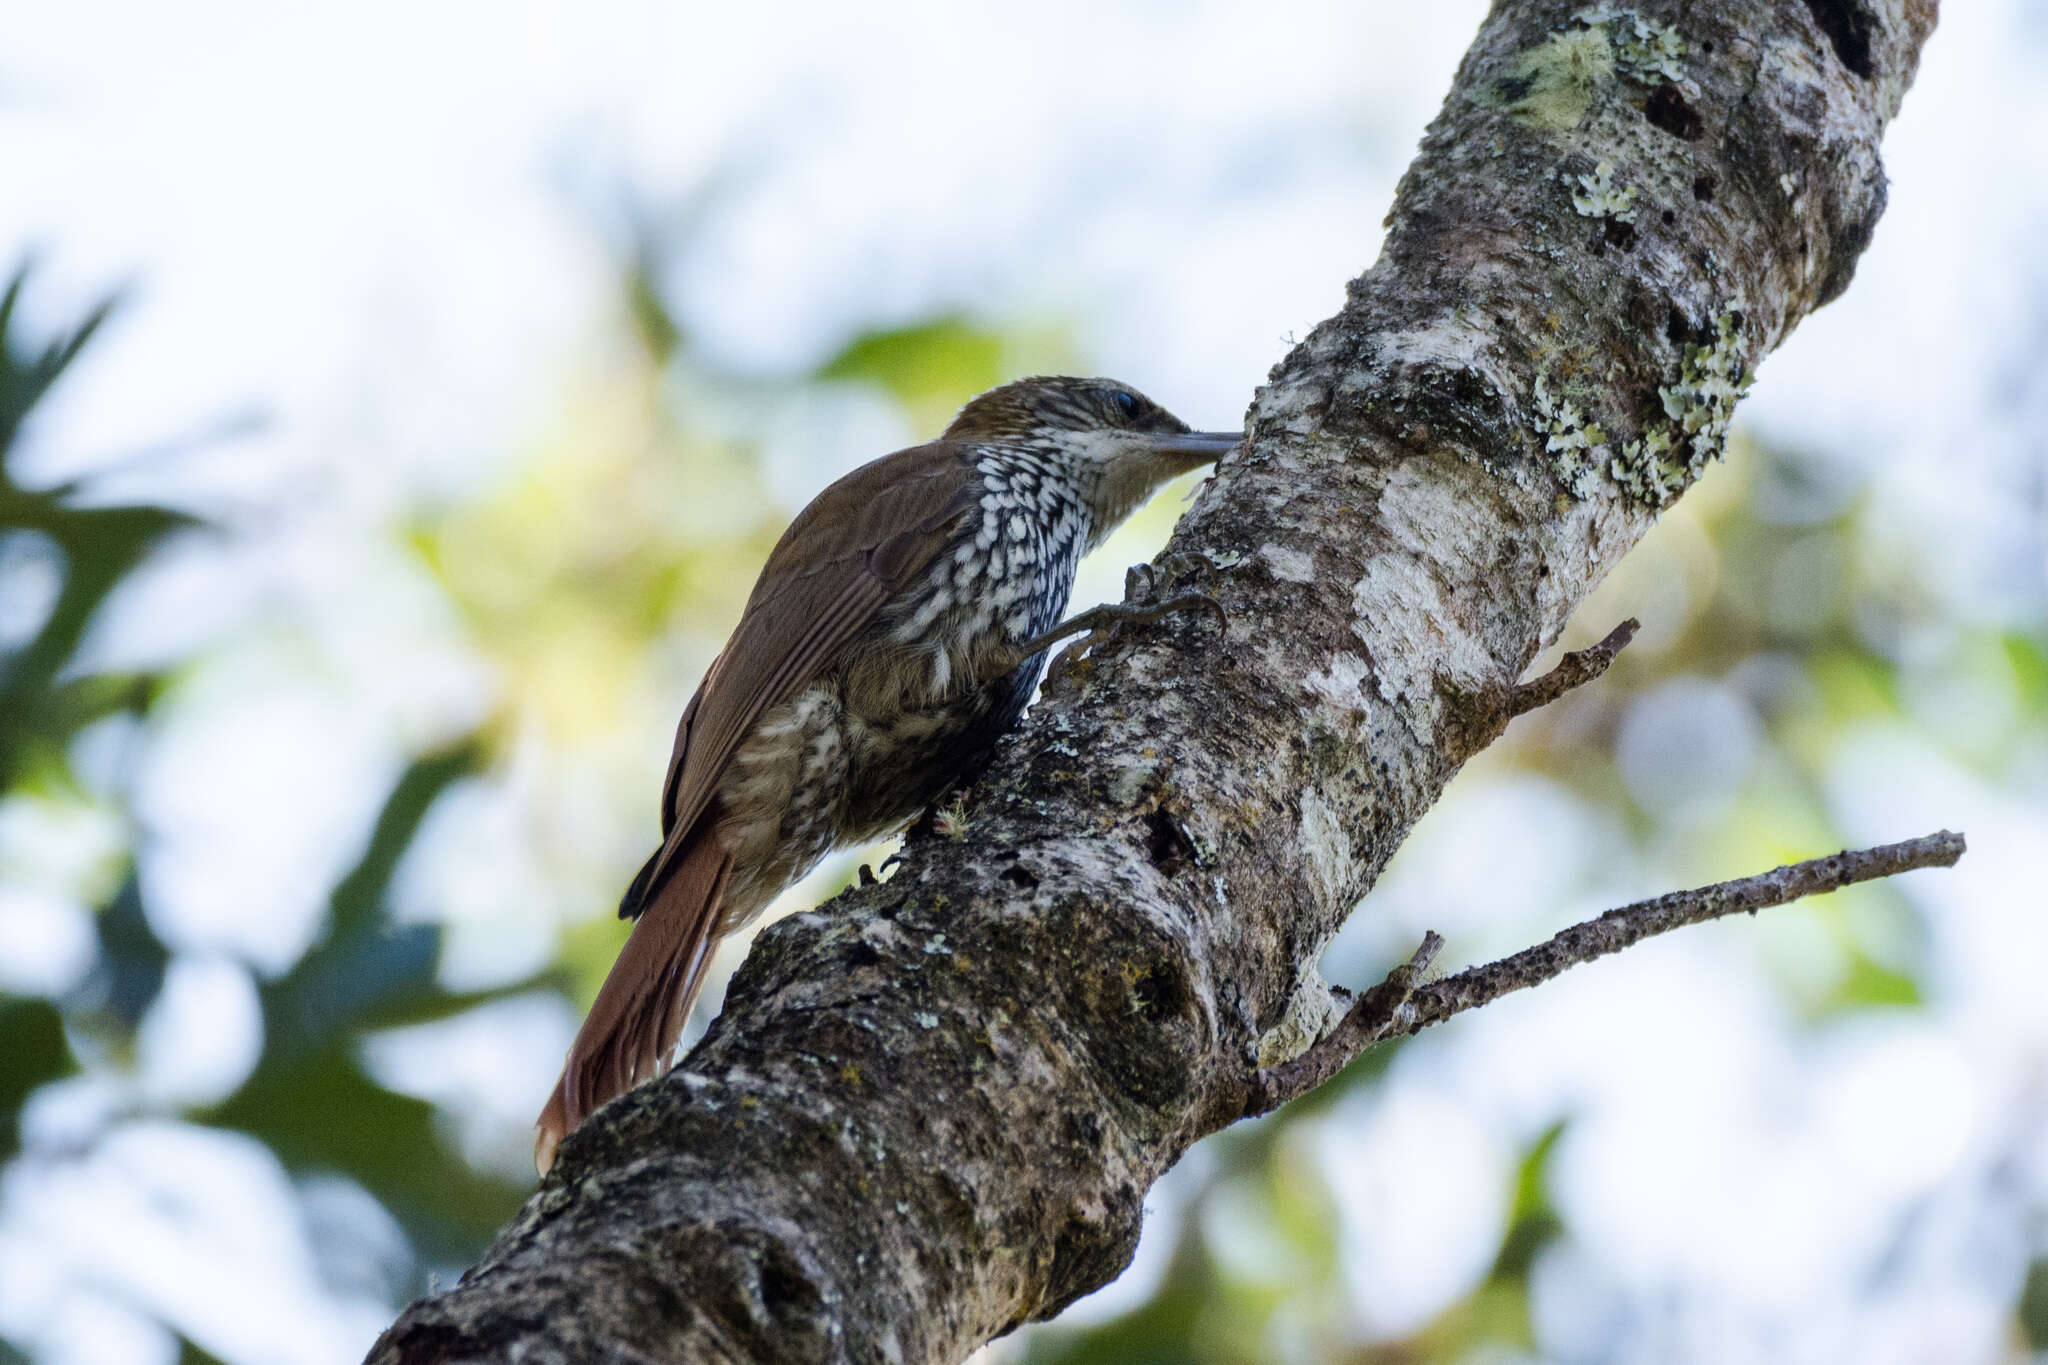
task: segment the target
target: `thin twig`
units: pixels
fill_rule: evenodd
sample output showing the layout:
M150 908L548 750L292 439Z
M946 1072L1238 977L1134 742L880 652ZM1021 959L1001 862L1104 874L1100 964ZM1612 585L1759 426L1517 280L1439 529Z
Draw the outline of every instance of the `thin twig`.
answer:
M1654 935L1731 914L1756 911L1846 886L1929 866L1952 866L1966 850L1963 835L1943 831L1917 839L1810 860L1747 878L1669 894L1616 909L1565 930L1548 941L1507 958L1435 982L1415 992L1411 1014L1386 1035L1410 1034L1458 1013L1484 1005L1506 993L1542 983L1570 967L1616 952Z
M1536 679L1515 686L1510 693L1507 710L1511 718L1555 701L1566 692L1580 687L1604 674L1620 651L1630 642L1639 627L1638 619L1630 618L1620 624L1595 646L1565 654L1556 666Z
M1736 913L1754 912L1809 896L1927 866L1953 866L1967 848L1962 834L1943 831L1921 838L1809 860L1750 877L1672 893L1622 907L1566 929L1540 945L1432 983L1416 986L1414 976L1443 943L1432 931L1414 958L1356 1001L1335 1029L1291 1062L1253 1073L1245 1114L1260 1115L1318 1087L1378 1042L1412 1033L1510 993L1545 982L1573 966L1625 949L1651 936Z

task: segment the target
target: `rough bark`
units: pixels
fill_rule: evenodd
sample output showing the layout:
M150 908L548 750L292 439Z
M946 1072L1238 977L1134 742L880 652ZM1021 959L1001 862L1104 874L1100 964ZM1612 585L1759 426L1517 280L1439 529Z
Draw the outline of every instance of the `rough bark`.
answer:
M1805 314L1845 289L1886 199L1878 149L1936 16L1933 0L1661 0L1632 9L1545 0L1499 0L1395 198L1382 257L1255 395L1245 450L1223 466L1176 531L1166 578L1204 577L1230 614L1224 630L1196 615L1127 631L1056 673L957 821L912 839L894 876L764 932L732 986L723 1015L678 1071L608 1107L566 1143L553 1174L461 1285L412 1305L372 1352L376 1361L947 1361L1108 1281L1132 1254L1144 1192L1194 1141L1241 1113L1249 1070L1299 1051L1331 1016L1315 964L1325 945L1459 765L1506 724L1517 679L1599 579L1719 452L1731 409L1755 366Z

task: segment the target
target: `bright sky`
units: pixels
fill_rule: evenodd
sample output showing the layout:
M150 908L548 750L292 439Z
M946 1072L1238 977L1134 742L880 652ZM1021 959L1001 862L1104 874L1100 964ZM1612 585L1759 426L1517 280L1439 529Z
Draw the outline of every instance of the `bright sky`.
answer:
M607 232L626 199L681 227L706 183L721 193L667 282L706 353L745 371L800 371L862 328L958 308L995 318L1078 318L1087 357L1202 426L1231 424L1287 341L1327 314L1373 254L1389 194L1484 6L1459 3L707 5L632 3L105 4L19 6L0 60L0 261L42 250L31 316L62 322L113 282L132 281L134 301L34 433L24 475L61 478L248 416L255 432L121 474L109 488L170 496L228 514L241 536L167 568L125 601L96 641L105 658L162 658L278 611L302 616L330 654L324 675L260 653L198 684L171 718L140 790L156 836L144 864L185 960L152 1026L161 1038L219 1037L218 1047L145 1046L143 1087L166 1097L219 1093L249 1065L249 972L290 962L406 746L473 716L489 689L412 583L362 548L421 491L470 489L520 455L614 321ZM1991 1331L2010 1294L1959 1261L2012 1134L1992 1131L2048 1044L2041 933L2014 890L2038 887L2048 801L1988 789L1901 734L1873 733L1838 779L1843 828L1877 839L1962 823L1974 852L1951 880L1924 886L1956 994L1923 1019L1840 1038L1820 1055L1792 1043L1756 953L1713 932L1496 1009L1410 1053L1373 1104L1306 1131L1341 1200L1362 1333L1412 1328L1467 1285L1501 1217L1487 1180L1568 1103L1587 1118L1562 1155L1561 1192L1581 1233L1535 1298L1549 1328L1591 1353L1662 1284L1696 1280L1747 1314L1798 1329L1775 1359L1911 1360ZM2048 320L2048 97L2039 79L2048 23L2034 0L1952 5L1887 151L1893 202L1854 287L1766 365L1745 417L1867 474L1903 557L1957 617L2038 620L2042 607L2043 339ZM290 1185L266 1154L172 1124L126 1124L85 1163L15 1169L0 1196L0 1329L62 1362L171 1360L158 1314L232 1360L356 1359L385 1309L321 1280ZM1616 859L1620 834L1538 783L1457 792L1383 891L1373 942L1409 941L1455 904L1479 933L1523 940ZM49 984L78 969L84 913L28 879L1 892L25 929L0 954L8 981ZM469 1061L418 1080L448 1094L509 1068L552 1072L566 1021L513 1014L447 1043ZM1846 1321L1867 1247L1900 1205L1925 1198L1936 1227L1897 1255L1899 1322ZM1530 880L1505 891L1458 852L1510 836L1530 802L1566 837L1516 853ZM94 832L13 828L0 812L0 845L37 866L90 855ZM91 1130L118 1096L80 1088L30 1114L45 1134ZM1600 1019L1653 1020L1604 1046L1598 1071L1574 1060ZM1674 1112L1698 1117L1696 1147L1642 1156ZM1128 1303L1160 1268L1154 1239L1129 1278L1085 1313ZM865 452L824 450L812 486ZM1830 1331L1860 1343L1851 1357L1825 1353Z

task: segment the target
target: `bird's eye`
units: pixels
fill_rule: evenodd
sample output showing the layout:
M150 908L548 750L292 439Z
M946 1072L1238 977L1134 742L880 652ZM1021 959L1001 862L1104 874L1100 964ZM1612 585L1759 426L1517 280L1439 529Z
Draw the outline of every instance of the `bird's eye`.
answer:
M1111 396L1111 401L1121 416L1127 420L1137 419L1140 407L1138 397L1128 390L1117 390Z

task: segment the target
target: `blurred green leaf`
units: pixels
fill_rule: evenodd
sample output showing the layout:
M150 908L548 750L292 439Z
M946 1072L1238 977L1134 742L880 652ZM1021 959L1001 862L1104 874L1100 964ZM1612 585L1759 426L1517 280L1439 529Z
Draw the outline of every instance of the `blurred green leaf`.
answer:
M2048 1260L2036 1260L2030 1265L2016 1309L2016 1317L2026 1344L2035 1351L2048 1350Z
M432 1020L533 986L529 981L487 992L456 995L442 990L436 979L441 930L435 925L394 925L389 916L388 895L393 875L436 799L481 762L482 746L475 737L413 761L387 797L359 861L332 892L328 930L290 972L260 988L266 1034L262 1059L248 1082L206 1119L248 1132L267 1144L296 1174L333 1169L357 1179L398 1218L423 1256L438 1263L469 1259L523 1199L524 1187L474 1170L447 1144L431 1103L387 1091L364 1072L358 1053L364 1035L383 1027Z
M62 585L57 599L33 640L0 659L0 789L14 786L27 770L50 771L77 730L115 709L138 708L151 695L147 680L60 679L100 606L169 535L201 525L190 514L155 506L77 507L75 486L35 492L17 486L6 465L16 439L33 406L49 393L115 308L118 299L109 296L72 330L38 347L25 343L17 334L14 315L31 266L23 262L0 294L0 529L34 531L45 537L61 561Z
M224 1365L219 1359L186 1337L180 1335L180 1344L179 1365Z
M266 1144L295 1175L326 1171L344 1172L359 1182L397 1218L424 1259L439 1264L466 1262L524 1200L526 1187L473 1169L443 1138L432 1103L388 1091L363 1073L352 1038L338 1038L322 1049L275 1060L268 1055L248 1082L222 1105L202 1117L204 1121L245 1131Z
M111 901L100 912L96 921L99 951L95 964L67 1004L70 1009L97 1021L117 1047L124 1046L161 990L171 954L150 925L145 914L138 879L132 868Z
M1567 1124L1562 1119L1545 1130L1524 1155L1517 1169L1515 1192L1500 1250L1487 1276L1465 1297L1449 1306L1420 1331L1399 1342L1386 1344L1370 1353L1367 1359L1393 1361L1461 1361L1486 1348L1535 1349L1536 1339L1528 1304L1529 1276L1536 1259L1564 1230L1549 1193L1549 1167Z
M386 902L391 879L434 802L451 784L475 771L482 755L480 743L473 738L415 760L397 782L380 812L362 856L331 894L327 932L287 974L260 988L266 1030L265 1061L323 1052L337 1039L379 1027L437 1017L444 994L436 982L441 930L432 924L398 925L391 923Z
M1518 1167L1509 1224L1489 1279L1525 1283L1536 1258L1562 1231L1562 1222L1555 1210L1549 1192L1549 1165L1568 1124L1562 1119L1545 1130L1524 1156Z
M2036 717L2048 711L2048 649L2040 638L2009 630L2002 637L2003 648L2015 676L2022 705L2027 712Z
M653 255L643 248L635 253L625 280L627 309L642 343L656 365L664 365L683 347L685 336L678 321L662 296L657 278L658 264Z
M435 800L482 761L482 744L474 738L415 761L395 784L353 869L333 888L326 934L285 976L259 987L265 1030L263 1054L247 1083L214 1110L193 1118L253 1134L295 1172L337 1171L350 1176L384 1203L406 1229L417 1252L436 1264L467 1262L520 1203L526 1186L474 1170L453 1146L433 1104L387 1091L363 1070L362 1040L376 1029L442 1018L533 986L530 980L487 992L449 993L435 981L441 934L433 925L395 925L387 907L392 877ZM168 538L202 524L180 511L150 506L77 506L75 486L26 491L7 477L4 458L31 411L74 361L114 307L111 300L47 346L26 346L18 335L18 306L28 269L22 266L0 294L0 528L33 532L45 539L62 576L55 601L33 637L0 659L0 790L70 783L67 750L80 729L110 714L147 711L163 686L157 675L70 674L78 646L109 597L158 553ZM172 954L150 926L139 881L132 868L95 920L99 953L81 985L60 1003L0 997L0 1111L13 1116L33 1088L79 1070L64 1025L103 1035L116 1064L127 1055L135 1029L160 993ZM0 1135L0 1158L16 1152L17 1124ZM180 1359L204 1363L212 1357L185 1339Z
M0 1162L12 1157L19 1149L18 1115L28 1095L42 1084L76 1073L78 1067L65 1038L61 1014L48 1000L0 995L0 1050Z
M1865 652L1841 648L1830 648L1816 655L1809 665L1809 674L1821 690L1828 711L1839 723L1898 713L1899 704L1895 671L1889 664Z
M17 306L34 262L24 259L16 267L0 297L0 484L6 484L4 463L26 416L64 373L119 304L119 295L110 295L90 311L73 330L37 347L23 344L14 327Z
M0 488L0 525L40 531L57 544L65 558L64 591L36 639L8 664L7 681L10 692L48 685L70 658L97 608L170 534L202 526L200 519L179 511L151 506L76 507L66 504L75 491L37 492Z
M1917 1008L1926 1003L1919 983L1913 977L1877 961L1867 953L1853 946L1847 954L1846 968L1834 989L1815 1011L1821 1017L1844 1012L1877 1008Z
M856 337L818 372L824 380L855 380L877 383L913 409L936 403L951 406L1002 381L1004 342L1000 334L977 327L954 315L903 328L866 332Z
M16 692L0 676L0 705L19 703L0 723L0 784L4 789L76 794L80 789L70 769L69 747L81 731L98 721L117 714L142 715L153 705L163 689L163 678L149 674L99 674L65 679L44 690ZM0 675L4 675L5 661L0 661Z

